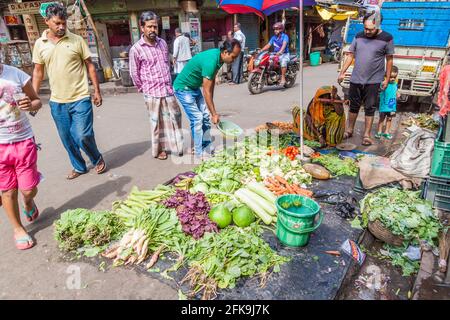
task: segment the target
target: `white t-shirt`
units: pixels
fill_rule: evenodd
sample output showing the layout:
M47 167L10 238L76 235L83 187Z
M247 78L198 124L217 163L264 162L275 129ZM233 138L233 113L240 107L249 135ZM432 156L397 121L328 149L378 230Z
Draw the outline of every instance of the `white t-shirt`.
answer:
M242 31L240 30L239 30L234 33L234 39L238 40L240 42L242 51L243 53L246 43L246 37Z
M0 75L0 144L14 143L26 140L34 136L29 120L25 112L23 112L18 108L14 98L14 93L21 93L23 88L31 78L24 72L14 67L6 65L3 65L3 71Z

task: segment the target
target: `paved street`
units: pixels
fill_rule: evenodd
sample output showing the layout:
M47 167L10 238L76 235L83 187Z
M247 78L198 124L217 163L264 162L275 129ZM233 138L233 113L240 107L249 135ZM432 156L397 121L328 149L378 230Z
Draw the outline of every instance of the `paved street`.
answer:
M189 170L193 166L188 155L174 162L170 160L164 161L154 160L150 154L149 127L147 113L141 96L137 94L104 97L104 106L95 112L95 128L97 141L110 168L107 174L98 176L94 171L73 181L66 181L65 176L71 168L66 154L59 139L45 99L45 107L32 122L37 141L43 147L39 155L39 168L46 180L40 185L37 203L41 211L41 217L34 225L26 227L37 241L37 247L25 252L19 252L14 246L11 229L1 208L0 210L0 249L2 262L0 266L0 299L177 299L177 291L165 284L124 267L108 270L102 273L96 266L77 261L69 262L63 259L54 239L52 224L65 210L80 207L91 209L110 209L113 201L125 197L133 185L143 188L151 188L166 181L178 173ZM299 102L299 84L288 90L270 90L258 96L251 96L247 89L247 83L237 86L219 85L215 94L216 105L220 113L245 128L250 129L264 122L276 120L287 121L291 119L290 108ZM316 89L321 85L334 84L337 76L337 64L330 64L312 68L305 68L305 103L311 99ZM79 270L81 278L80 288L73 290L71 281ZM185 146L188 150L189 132L185 132ZM183 114L184 128L188 129L188 124Z

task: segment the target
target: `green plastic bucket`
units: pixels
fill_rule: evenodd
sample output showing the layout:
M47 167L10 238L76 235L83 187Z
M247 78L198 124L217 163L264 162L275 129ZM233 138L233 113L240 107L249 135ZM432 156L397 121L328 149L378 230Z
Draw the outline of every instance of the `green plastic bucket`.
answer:
M318 203L311 199L310 198L298 195L289 194L281 196L277 199L276 204L278 211L276 235L280 242L288 246L295 247L301 247L307 245L309 241L310 234L318 228L322 222L323 218L323 214ZM319 214L319 218L316 225L314 225L316 214ZM296 205L299 200L302 206ZM286 208L287 205L291 207Z
M320 51L318 51L310 53L310 65L312 66L316 66L320 65L320 61L321 55Z

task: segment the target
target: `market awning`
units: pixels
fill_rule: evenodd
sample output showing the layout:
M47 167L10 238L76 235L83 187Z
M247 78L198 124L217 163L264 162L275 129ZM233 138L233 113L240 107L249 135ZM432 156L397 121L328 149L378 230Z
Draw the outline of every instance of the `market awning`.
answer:
M338 6L334 5L332 7L326 8L320 6L316 6L316 8L319 14L323 20L327 21L332 19L335 20L347 20L349 16L350 17L353 18L357 18L358 14L358 11L346 11L340 10L339 11Z
M267 16L277 11L299 6L301 0L216 0L220 8L230 14L237 14L254 13L264 19L264 16ZM315 4L315 0L303 0L303 6L311 6Z

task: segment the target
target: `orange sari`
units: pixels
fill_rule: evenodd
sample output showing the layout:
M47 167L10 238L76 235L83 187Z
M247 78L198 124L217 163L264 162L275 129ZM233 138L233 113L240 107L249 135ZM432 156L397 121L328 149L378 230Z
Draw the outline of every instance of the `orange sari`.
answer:
M305 139L315 141L320 141L319 137L314 129L316 129L325 139L328 146L335 146L343 141L343 135L344 137L346 119L345 114L341 115L337 114L333 105L331 104L326 104L320 101L319 98L323 98L324 95L331 95L333 90L333 86L325 86L318 89L314 97L309 104L306 112L304 118L303 134ZM300 131L300 108L295 106L292 112L294 120L294 129L298 134Z

